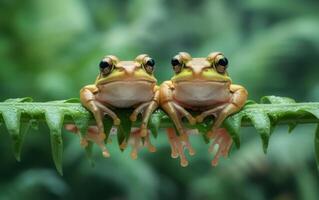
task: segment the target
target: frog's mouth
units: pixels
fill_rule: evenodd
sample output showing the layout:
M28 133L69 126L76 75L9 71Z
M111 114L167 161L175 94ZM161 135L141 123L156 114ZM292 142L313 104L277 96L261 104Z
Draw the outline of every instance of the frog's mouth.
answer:
M192 79L190 80L180 80L174 81L175 83L182 84L188 84L186 83L195 84L226 84L231 82L227 80L210 80L196 79Z
M125 79L117 80L119 79L115 80L110 79L104 80L99 80L97 83L97 85L101 85L113 83L124 83L122 84L129 83L133 84L136 83L150 83L148 84L156 83L156 81L155 80L147 79L141 78L143 79Z

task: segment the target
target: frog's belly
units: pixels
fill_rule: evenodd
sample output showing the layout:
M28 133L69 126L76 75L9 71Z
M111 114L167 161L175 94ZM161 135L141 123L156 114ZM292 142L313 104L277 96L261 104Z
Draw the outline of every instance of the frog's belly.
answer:
M174 95L174 98L179 102L188 106L193 107L204 107L213 105L221 103L229 102L231 98L231 94L229 88L229 84L227 83L211 82L181 82L175 85Z
M103 85L96 86L99 88L99 93L95 95L98 101L104 102L118 108L127 108L140 103L144 102L151 101L154 95L153 90L154 84L144 81L134 81L130 82L126 81L118 81L110 83Z

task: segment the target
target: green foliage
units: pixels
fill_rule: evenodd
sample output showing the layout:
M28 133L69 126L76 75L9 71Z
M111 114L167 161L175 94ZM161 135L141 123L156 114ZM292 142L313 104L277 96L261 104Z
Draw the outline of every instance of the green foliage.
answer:
M319 125L318 123L315 135L314 144L315 142L315 151L317 164L318 172L319 170Z
M0 102L11 97L31 96L41 102L78 96L80 88L93 82L98 72L98 63L105 54L114 54L123 60L130 60L140 53L147 53L157 61L155 73L160 83L170 78L173 73L169 61L178 51L186 51L195 56L204 56L213 51L222 51L230 61L228 70L235 84L240 84L249 90L249 99L258 99L262 96L269 94L292 97L300 102L319 101L319 84L318 80L319 68L319 14L318 9L319 1L313 0L270 0L266 1L252 0L244 1L226 0L183 0L167 1L160 0L104 1L99 0L85 1L44 1L34 0L26 1L2 0L0 4ZM255 200L274 199L300 199L315 200L319 199L319 180L313 157L313 134L314 124L299 125L293 130L294 136L288 135L285 127L277 127L271 136L267 155L263 155L259 135L254 128L240 128L240 151L232 151L229 160L223 160L217 168L209 167L210 157L207 152L207 147L200 137L190 137L197 151L197 156L190 159L192 164L186 168L181 168L176 161L169 157L169 147L164 131L159 130L155 144L158 150L154 155L145 152L138 160L133 161L129 159L128 151L120 152L115 138L110 145L111 159L102 159L99 152L91 148L93 158L100 159L92 169L84 155L84 151L79 151L79 141L71 134L63 134L63 177L56 176L49 157L51 153L47 125L36 119L31 122L31 128L24 140L21 163L17 164L11 153L9 134L0 134L1 163L0 168L0 199L178 199L235 199ZM0 126L1 133L6 132L6 126ZM201 124L198 128L207 129L206 124ZM42 174L43 170L48 171L51 175ZM288 126L292 128L297 124L293 123ZM243 118L242 127L247 124ZM166 117L160 125L165 125Z
M239 139L239 129L241 125L241 121L249 119L260 135L262 140L263 148L264 152L266 153L269 141L271 134L275 127L279 123L285 123L289 125L289 133L295 128L297 123L307 123L309 118L316 117L314 118L319 118L319 103L297 103L292 99L284 97L268 96L264 96L261 100L262 105L254 103L250 103L243 108L240 112L233 115L228 118L224 122L229 131L232 135L236 145L239 147L240 146Z
M20 98L18 99L10 99L0 104L0 112L13 141L14 154L17 160L20 160L22 142L27 129L30 125L30 121L38 120L45 121L50 130L51 144L53 159L56 167L60 174L62 174L62 165L63 141L61 131L63 124L74 123L81 132L82 136L86 134L89 124L94 124L94 119L90 113L75 100L55 101L43 103L33 102L31 98ZM271 133L275 125L279 123L295 124L300 123L315 123L319 121L319 103L297 103L292 99L284 97L268 96L262 98L262 104L248 102L244 108L239 112L227 118L224 123L225 126L229 131L237 147L240 148L239 130L243 122L244 126L253 125L261 136L264 152L266 153ZM131 127L137 127L139 123L132 124L129 118L131 111L129 108L116 111L122 123L119 125L117 134L118 144L122 144L125 139L127 141L130 136ZM167 116L162 110L157 110L151 118L149 126L152 127L153 134L156 138L159 127L166 128L174 126ZM206 120L203 124L189 126L189 128L196 128L205 136L212 123ZM107 134L110 132L112 125L110 118L106 117L105 124L105 130ZM318 148L318 133L316 133L315 144L317 159L319 159ZM92 144L87 147L87 154L90 155Z

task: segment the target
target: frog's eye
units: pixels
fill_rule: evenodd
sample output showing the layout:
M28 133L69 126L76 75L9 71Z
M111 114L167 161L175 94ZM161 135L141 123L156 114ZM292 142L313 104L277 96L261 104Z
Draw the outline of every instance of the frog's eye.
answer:
M143 66L145 70L148 74L152 74L154 72L155 66L155 60L152 58L148 58L146 61L146 62Z
M218 55L215 61L215 67L217 72L223 74L224 74L228 66L228 59L225 57L221 55L219 57Z
M111 59L110 58L106 58L102 60L99 64L100 72L105 76L109 74L113 69L113 64Z
M183 65L183 64L178 58L174 57L173 59L172 57L171 64L172 66L174 71L176 72L174 73L180 73L182 71Z

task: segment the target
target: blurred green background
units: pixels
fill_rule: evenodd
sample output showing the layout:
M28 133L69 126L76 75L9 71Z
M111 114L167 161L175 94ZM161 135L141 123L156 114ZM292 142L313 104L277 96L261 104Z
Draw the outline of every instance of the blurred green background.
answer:
M187 51L195 57L205 56L212 51L223 51L230 61L229 71L234 82L245 86L250 93L250 99L256 100L265 95L289 96L299 101L319 101L319 1L313 0L247 0L243 1L227 0L194 0L190 1L176 0L135 0L111 1L57 0L53 1L33 0L28 1L0 0L0 100L17 97L31 96L38 101L44 101L77 97L81 87L93 82L98 71L98 63L105 54L113 54L124 60L130 60L140 53L149 53L157 62L156 75L161 82L171 76L170 58L180 51ZM0 127L0 199L142 199L249 199L256 200L273 199L277 200L300 199L312 200L319 199L319 181L315 163L313 148L313 139L314 125L299 125L291 135L287 135L287 127L277 127L271 139L268 154L263 155L260 139L253 128L242 128L241 135L243 143L240 150L233 149L229 159L223 159L215 169L210 166L211 155L207 152L208 146L199 138L191 138L197 153L195 157L190 158L190 165L186 168L179 167L179 160L170 158L170 150L164 133L154 142L158 149L156 153L151 154L143 150L138 160L133 161L129 157L129 151L120 152L115 142L109 146L112 155L110 159L103 159L97 148L94 155L96 167L92 168L79 144L79 139L68 133L64 132L64 177L58 176L51 158L48 128L44 124L27 135L23 149L21 163L17 163L13 156L10 139L3 126Z

